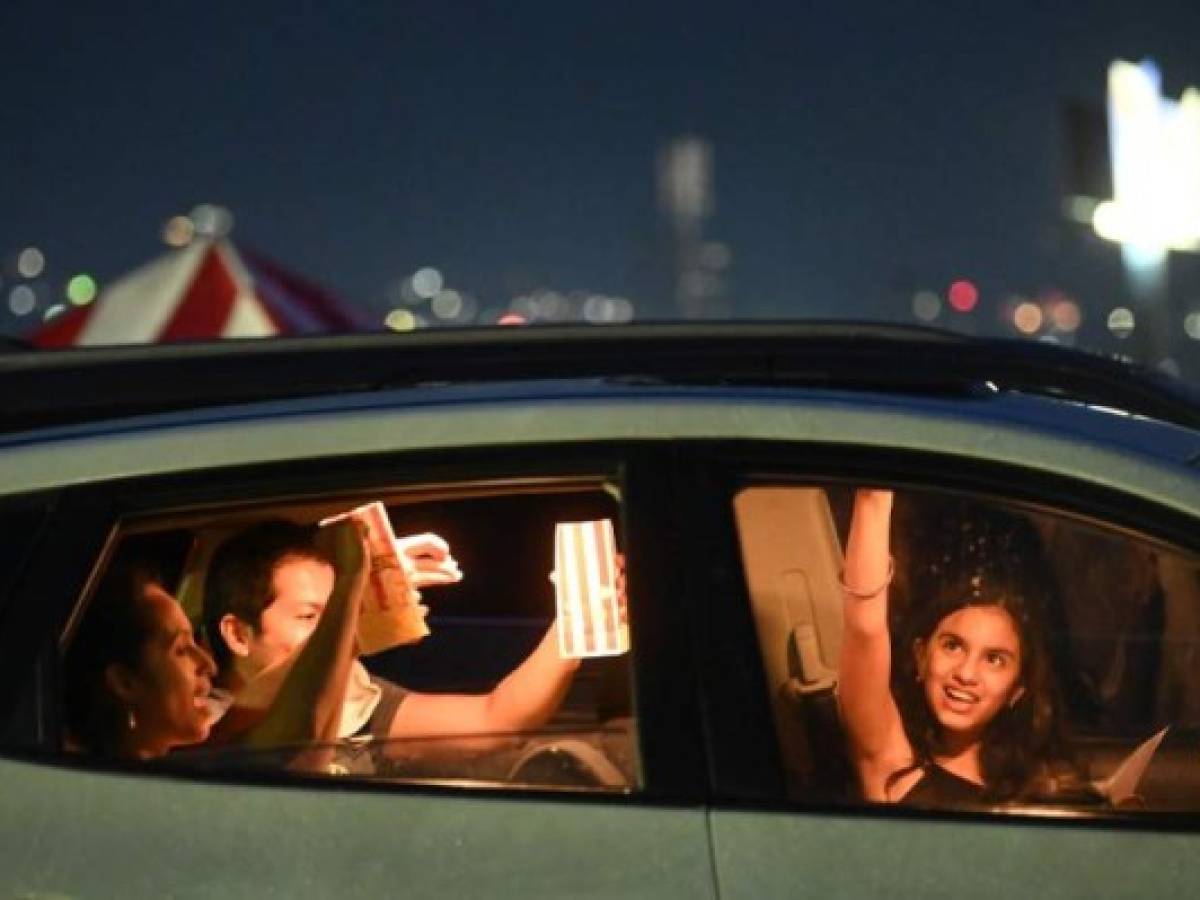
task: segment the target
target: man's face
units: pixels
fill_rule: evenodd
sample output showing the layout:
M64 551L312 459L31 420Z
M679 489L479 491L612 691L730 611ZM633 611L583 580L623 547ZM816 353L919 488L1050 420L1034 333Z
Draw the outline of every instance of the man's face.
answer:
M277 563L273 572L272 585L274 600L263 610L259 627L253 630L246 659L249 677L288 659L306 642L315 629L333 588L335 575L332 566L316 559L288 556Z

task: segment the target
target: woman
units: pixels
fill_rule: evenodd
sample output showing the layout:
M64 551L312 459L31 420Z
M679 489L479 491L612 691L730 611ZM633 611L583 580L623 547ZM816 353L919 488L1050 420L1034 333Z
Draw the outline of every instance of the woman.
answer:
M216 667L210 655L195 642L190 624L179 605L161 585L162 580L149 564L138 562L122 562L112 566L97 591L65 661L67 727L73 743L90 752L113 757L147 759L163 756L174 748L206 740L209 728L207 701Z
M1048 657L1041 644L1032 606L1021 592L975 567L949 581L936 595L913 611L911 643L901 646L893 691L892 650L888 617L888 594L895 568L888 547L893 494L883 490L859 490L855 496L843 577L844 627L838 695L851 756L865 799L926 805L952 805L1002 801L1023 795L1045 793L1053 772L1063 775Z
M194 641L192 626L152 565L143 560L126 558L114 561L99 586L64 661L67 728L71 743L84 751L118 758L149 759L160 757L177 748L206 741L212 721L209 698L216 667L211 655ZM361 524L349 519L325 529L339 573L325 611L265 716L237 742L246 747L266 747L335 739L355 645L354 628L366 579L367 550Z

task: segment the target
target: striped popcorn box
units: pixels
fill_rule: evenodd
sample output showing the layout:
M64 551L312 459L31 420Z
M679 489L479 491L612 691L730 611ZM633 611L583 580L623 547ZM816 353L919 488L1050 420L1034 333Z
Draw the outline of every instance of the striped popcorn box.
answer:
M396 548L396 540L385 506L377 501L356 508L347 513L322 520L322 526L351 515L366 524L370 558L368 589L363 599L357 626L357 634L360 655L371 655L393 647L418 641L430 634L419 603L419 595L412 589Z
M559 523L555 527L555 571L552 577L556 592L559 650L564 659L621 655L629 649L628 628L622 617L617 594L616 546L612 522L605 520Z

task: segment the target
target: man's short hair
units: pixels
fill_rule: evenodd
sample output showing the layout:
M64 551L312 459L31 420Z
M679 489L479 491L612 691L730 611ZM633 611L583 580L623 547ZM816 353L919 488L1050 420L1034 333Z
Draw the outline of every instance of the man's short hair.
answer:
M225 615L232 614L257 630L261 628L262 612L274 601L273 578L277 565L288 557L320 561L333 566L335 561L315 543L316 527L274 518L252 525L225 540L213 554L205 579L202 617L207 638L219 668L224 671L233 657L220 631L220 622Z

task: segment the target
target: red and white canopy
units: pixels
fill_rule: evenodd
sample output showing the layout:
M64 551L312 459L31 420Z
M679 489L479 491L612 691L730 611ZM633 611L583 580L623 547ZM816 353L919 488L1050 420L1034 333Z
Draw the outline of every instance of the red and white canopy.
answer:
M45 324L28 339L38 347L143 343L355 331L369 327L364 316L316 286L247 248L236 249L228 240L206 238L169 253L110 283L90 305L73 309Z

